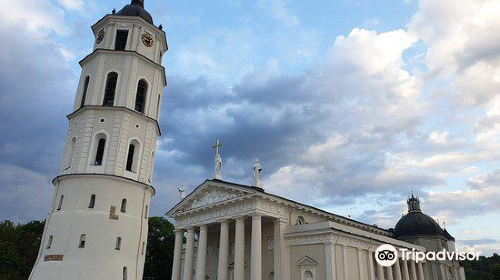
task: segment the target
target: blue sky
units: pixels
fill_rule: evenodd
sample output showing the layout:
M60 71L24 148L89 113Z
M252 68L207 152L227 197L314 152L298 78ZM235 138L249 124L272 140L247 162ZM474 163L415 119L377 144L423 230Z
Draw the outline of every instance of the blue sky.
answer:
M178 201L177 187L185 183L191 191L205 179L213 176L213 143L217 137L223 139L224 179L251 184L251 167L255 158L261 159L264 170L263 181L267 191L387 228L393 227L406 208L404 201L411 191L421 197L423 211L445 223L461 248L478 250L487 255L500 250L500 225L492 223L500 213L500 2L491 0L319 1L269 0L247 1L175 1L145 0L146 7L167 33L170 48L164 59L168 80L161 118L162 137L159 141L154 182L157 192L152 203L152 215L162 215ZM80 72L78 61L91 51L93 42L90 26L114 8L118 10L129 1L63 0L0 0L4 8L0 13L0 95L0 188L0 218L22 222L46 217L53 193L50 181L58 172L67 125L66 114L70 113Z

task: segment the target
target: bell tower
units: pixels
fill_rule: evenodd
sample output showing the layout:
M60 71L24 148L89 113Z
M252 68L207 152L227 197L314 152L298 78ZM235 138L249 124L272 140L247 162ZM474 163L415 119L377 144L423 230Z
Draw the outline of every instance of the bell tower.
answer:
M133 0L119 11L105 16L91 27L95 37L93 51L80 61L82 70L72 113L68 115L69 126L59 175L52 181L55 187L52 207L47 218L39 254L29 280L106 279L142 280L148 232L148 220L150 200L155 191L152 184L156 140L161 134L158 122L163 90L166 85L165 71L161 63L163 54L168 50L165 32L161 28L154 25L152 17L144 8L144 0Z

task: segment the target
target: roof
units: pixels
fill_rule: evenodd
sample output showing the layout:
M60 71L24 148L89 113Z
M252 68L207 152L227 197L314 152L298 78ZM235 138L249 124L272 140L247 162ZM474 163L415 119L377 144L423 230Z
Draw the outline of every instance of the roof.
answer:
M265 192L264 189L252 186L230 182L217 179L207 179L201 184L192 192L167 212L167 215L172 215L175 211L183 202L187 201L192 198L192 195L196 193L199 188L203 186L208 182L218 183L233 186L238 188L242 188L250 191L254 193L259 193L266 196L276 199L283 200L298 207L310 210L316 212L321 215L327 216L331 218L331 220L335 220L338 222L343 222L352 226L356 227L367 227L371 229L371 231L377 231L382 234L388 235L388 236L392 235L388 230L371 225L338 215L325 211L315 207L311 206L298 202L276 195Z
M401 218L396 225L394 232L397 238L404 237L432 236L439 236L444 237L444 232L436 221L431 217L419 211L413 211L415 212L410 212Z
M447 240L451 241L455 241L455 238L452 236L451 235L445 228L444 231L444 236Z
M127 5L115 14L118 14L116 15L133 16L138 16L142 18L151 24L153 24L153 19L149 12L144 9L144 0L131 0L131 4Z

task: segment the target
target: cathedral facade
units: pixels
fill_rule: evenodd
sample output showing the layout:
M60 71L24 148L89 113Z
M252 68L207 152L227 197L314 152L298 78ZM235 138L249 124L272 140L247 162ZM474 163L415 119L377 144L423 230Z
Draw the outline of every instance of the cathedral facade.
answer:
M162 29L154 25L152 17L144 8L143 0L134 0L121 10L105 16L91 27L95 37L93 51L80 62L82 70L72 113L67 116L69 124L60 173L53 181L55 187L52 207L46 222L39 253L29 280L89 280L104 279L142 280L148 233L149 202L155 191L152 184L156 139L161 135L158 123L163 90L166 84L165 71L161 64L162 56L167 49L166 35Z
M418 199L412 196L408 201L409 211L398 223L395 229L386 230L379 227L363 223L265 192L263 188L232 183L216 179L204 182L168 212L167 216L175 220L176 232L172 280L204 280L208 279L227 280L408 280L465 280L464 272L457 262L422 261L397 259L393 265L384 267L378 264L375 257L375 252L380 245L389 244L398 249L420 252L436 251L444 249L454 251L454 239L431 218L421 212Z

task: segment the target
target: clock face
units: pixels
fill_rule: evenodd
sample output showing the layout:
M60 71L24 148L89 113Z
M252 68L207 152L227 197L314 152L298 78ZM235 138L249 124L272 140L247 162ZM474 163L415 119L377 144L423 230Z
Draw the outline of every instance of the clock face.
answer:
M104 30L100 30L98 33L97 37L96 38L96 43L99 44L101 43L104 38L105 32L104 34Z
M149 33L146 33L142 34L141 38L144 45L148 47L152 47L154 42L154 41L152 37Z

